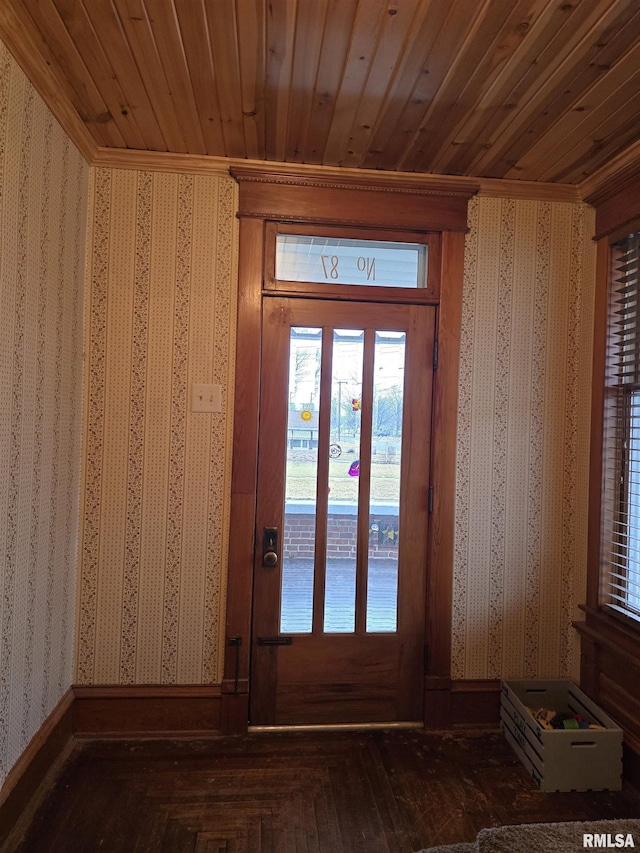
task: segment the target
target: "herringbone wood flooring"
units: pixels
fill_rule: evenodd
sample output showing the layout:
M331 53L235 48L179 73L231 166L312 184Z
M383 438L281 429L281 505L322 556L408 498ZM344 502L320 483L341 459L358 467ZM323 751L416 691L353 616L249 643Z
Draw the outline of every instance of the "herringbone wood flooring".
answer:
M621 792L541 794L498 733L448 734L396 731L258 734L201 741L79 742L17 849L22 853L186 853L299 853L406 853L431 845L473 840L481 827L515 823L640 816L640 796L628 786Z

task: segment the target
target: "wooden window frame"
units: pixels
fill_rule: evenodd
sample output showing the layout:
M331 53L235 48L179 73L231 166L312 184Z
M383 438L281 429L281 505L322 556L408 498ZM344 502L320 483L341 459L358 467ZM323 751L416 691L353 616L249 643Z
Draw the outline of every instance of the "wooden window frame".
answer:
M614 576L619 579L627 573L630 561L627 550L626 535L616 532L622 526L627 529L628 506L632 503L629 492L630 474L630 452L627 448L631 440L632 412L638 415L638 406L632 402L639 392L637 364L631 376L628 360L622 367L619 335L621 318L628 331L630 323L634 333L633 341L635 350L640 342L637 314L639 307L621 308L627 301L619 276L620 256L628 250L630 236L634 236L634 252L638 243L638 230L633 230L621 240L609 241L609 262L605 368L603 418L603 474L601 486L601 543L599 608L624 621L632 629L640 632L640 613L628 605L626 592L619 605L615 603ZM633 301L637 301L637 289L633 294ZM632 575L638 574L634 568Z
M622 726L627 750L625 758L625 774L638 783L640 777L640 632L635 625L608 612L603 605L602 517L605 494L603 487L603 467L605 408L606 404L605 385L607 365L607 330L608 324L611 262L611 246L640 227L640 175L620 187L614 185L585 200L596 207L596 278L594 319L588 529L587 554L587 588L586 603L581 607L586 617L573 623L581 639L580 684L583 690Z
M222 686L221 722L223 731L229 733L247 730L258 451L258 406L259 398L262 301L270 292L264 278L268 241L275 241L272 223L281 223L275 227L317 228L327 235L329 228L349 229L349 235L395 233L409 237L419 234L435 240L439 291L437 302L439 364L433 390L433 414L431 479L435 494L429 532L428 604L425 633L428 649L428 664L425 680L425 726L438 729L449 725L451 714L451 626L459 356L467 206L469 198L479 190L477 181L456 181L449 191L439 184L365 177L357 181L333 175L281 174L248 167L231 171L240 186L238 215L240 220L232 481L227 583L224 676ZM297 295L336 299L336 288L325 294L306 286ZM367 298L364 287L357 287L357 299Z
M604 568L602 564L603 473L603 464L605 421L607 417L605 392L607 365L607 344L609 324L612 258L612 246L622 238L640 228L640 218L635 221L631 221L621 229L617 228L597 237L596 283L594 321L590 459L588 537L587 591L585 610L593 615L602 611Z

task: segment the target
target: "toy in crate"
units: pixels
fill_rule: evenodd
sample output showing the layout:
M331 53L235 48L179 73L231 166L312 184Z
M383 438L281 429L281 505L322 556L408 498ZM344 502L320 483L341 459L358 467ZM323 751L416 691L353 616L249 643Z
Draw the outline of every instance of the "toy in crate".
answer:
M620 790L621 786L622 764L622 730L571 681L561 680L537 681L503 681L501 696L501 728L507 740L542 791Z
M584 719L580 714L569 711L557 713L556 711L542 707L536 710L532 708L526 708L529 712L540 725L547 730L556 729L591 729L604 730L603 726Z

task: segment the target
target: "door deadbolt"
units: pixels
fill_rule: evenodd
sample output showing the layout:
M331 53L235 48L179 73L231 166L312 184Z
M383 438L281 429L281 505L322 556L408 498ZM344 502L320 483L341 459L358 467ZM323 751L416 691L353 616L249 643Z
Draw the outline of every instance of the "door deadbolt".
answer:
M278 529L274 527L265 527L263 533L262 566L268 568L275 567L278 563Z

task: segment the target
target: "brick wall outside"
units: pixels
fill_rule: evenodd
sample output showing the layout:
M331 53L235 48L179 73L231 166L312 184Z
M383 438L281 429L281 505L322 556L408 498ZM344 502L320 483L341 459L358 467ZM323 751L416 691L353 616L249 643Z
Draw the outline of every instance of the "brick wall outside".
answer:
M315 516L310 514L288 514L286 518L283 551L284 556L289 558L302 557L312 557L314 553L315 531ZM335 558L356 558L356 517L347 515L329 515L328 531L327 556ZM383 531L388 528L397 529L397 519L390 517L379 517L375 522L380 530L370 532L370 557L375 558L395 559L397 555L397 544L386 541L387 537Z

